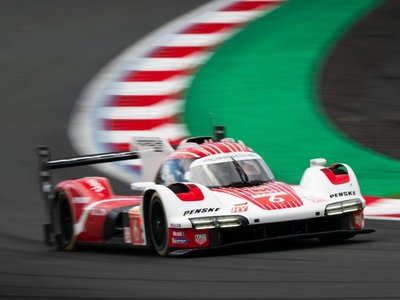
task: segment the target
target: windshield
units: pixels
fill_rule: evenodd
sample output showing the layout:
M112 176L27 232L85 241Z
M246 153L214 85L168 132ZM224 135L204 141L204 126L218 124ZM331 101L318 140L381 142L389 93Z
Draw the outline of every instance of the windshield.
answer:
M157 174L155 182L158 184L166 185L167 186L174 183L188 181L185 175L189 174L189 165L196 159L192 158L190 159L170 159L166 160L161 168Z
M264 161L255 153L240 154L239 154L226 156L226 154L218 156L208 157L194 161L190 167L190 181L199 183L211 188L214 187L235 187L254 185L272 181L274 180L272 173Z

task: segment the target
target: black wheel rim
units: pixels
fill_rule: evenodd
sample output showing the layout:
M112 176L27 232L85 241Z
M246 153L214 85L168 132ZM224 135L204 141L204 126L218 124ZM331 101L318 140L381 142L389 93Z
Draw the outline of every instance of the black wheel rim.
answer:
M166 243L166 225L164 213L163 209L160 203L158 201L153 204L152 209L151 219L153 220L151 221L152 227L152 234L154 243L157 248L160 249L164 248L164 247Z

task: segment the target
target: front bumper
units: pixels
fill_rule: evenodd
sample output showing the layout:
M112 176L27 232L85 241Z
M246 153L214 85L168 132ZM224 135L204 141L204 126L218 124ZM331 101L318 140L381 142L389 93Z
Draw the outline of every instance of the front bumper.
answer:
M274 241L317 238L341 236L351 236L359 234L365 234L374 232L376 230L367 228L359 229L355 229L354 222L354 218L353 214L344 214L335 216L328 216L317 218L271 223L241 226L241 227L208 230L208 244L206 248L175 249L169 255L180 255L199 250L216 249L230 247L241 244L265 242L270 241Z

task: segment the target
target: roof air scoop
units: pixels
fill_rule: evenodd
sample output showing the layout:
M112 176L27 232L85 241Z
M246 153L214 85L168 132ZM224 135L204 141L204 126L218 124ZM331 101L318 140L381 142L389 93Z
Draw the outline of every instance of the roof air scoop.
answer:
M206 136L202 136L198 137L194 137L183 140L178 146L177 149L181 149L189 147L193 147L204 143L212 140L212 137Z

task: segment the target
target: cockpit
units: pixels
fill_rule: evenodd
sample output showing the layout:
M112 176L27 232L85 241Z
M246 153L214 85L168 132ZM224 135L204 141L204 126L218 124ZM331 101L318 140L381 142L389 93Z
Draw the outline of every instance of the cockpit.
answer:
M156 183L166 185L179 182L195 182L206 186L210 188L225 187L236 187L257 185L275 180L271 171L262 158L257 154L253 152L234 152L232 153L223 153L197 158L175 158L167 159L160 170L156 179Z

